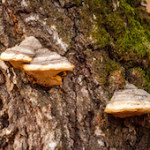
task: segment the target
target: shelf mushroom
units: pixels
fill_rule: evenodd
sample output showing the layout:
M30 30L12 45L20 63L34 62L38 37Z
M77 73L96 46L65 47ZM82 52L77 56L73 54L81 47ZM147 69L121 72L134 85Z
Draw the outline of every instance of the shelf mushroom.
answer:
M72 71L74 67L66 58L61 56L58 54L54 52L52 52L45 48L41 48L43 49L38 49L35 56L30 64L24 64L23 67L24 71L29 75L36 80L36 83L47 87L55 85L60 85L62 84L62 80L60 76L58 74L61 72L68 71Z
M120 91L115 92L112 98L108 104L107 105L104 111L107 113L112 114L116 117L123 118L133 116L139 116L143 114L150 113L150 94L145 91L142 89L138 89L134 86L127 87L129 88L122 90L118 90ZM130 88L131 87L133 88Z
M16 68L22 69L22 64L25 63L30 63L35 55L35 50L43 47L42 46L40 43L35 37L31 36L30 37L26 37L25 40L24 40L19 44L21 45L17 45L11 48L6 49L1 55L0 58L1 60L8 61Z
M49 49L43 48L43 47L39 41L35 37L31 36L30 37L26 37L20 44L15 46L11 48L6 49L6 51L1 54L0 59L5 61L9 61L15 68L18 68L24 71L37 83L43 86L49 87L50 86L57 85L61 85L62 84L62 80L60 76L58 74L62 72L68 71L72 71L74 67L66 58L61 56L55 52L51 52Z

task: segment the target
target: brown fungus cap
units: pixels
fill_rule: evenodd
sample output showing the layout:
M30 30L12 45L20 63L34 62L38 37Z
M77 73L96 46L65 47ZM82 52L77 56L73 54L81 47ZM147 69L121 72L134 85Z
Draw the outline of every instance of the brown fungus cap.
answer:
M26 37L20 44L21 45L17 45L11 48L6 49L1 55L0 58L1 60L8 61L16 68L20 68L20 69L22 68L22 64L25 63L30 63L35 55L35 50L43 47L42 46L40 43L35 37L31 36L30 37Z
M35 54L34 50L31 47L27 46L17 46L10 48L6 49L6 51L1 54L0 59L5 61L9 61L15 68L20 68L21 70L22 66L22 63L29 63L31 62L33 57Z
M134 86L128 86L128 88L126 89L115 92L111 100L107 105L105 109L105 112L111 114L112 114L116 117L124 118L127 117L134 116L138 116L143 114L150 113L150 94L145 91L142 89L138 89Z
M2 53L0 57L2 59L0 60L9 61L18 61L27 62L31 62L32 60L32 58L35 54L34 50L30 47L28 46L17 46L10 48L6 49L6 51Z
M6 51L1 54L0 59L5 61L9 61L15 68L18 68L24 71L32 78L29 79L32 79L37 83L47 87L55 85L60 85L62 84L62 80L60 76L56 75L59 74L61 72L68 71L72 71L74 67L66 58L61 56L54 52L52 52L42 46L40 42L35 37L31 36L30 37L26 37L20 44L15 46L11 48L6 49Z
M27 74L34 78L37 82L37 83L42 85L45 86L61 85L62 84L62 80L60 76L56 75L59 74L61 72L68 71L72 71L74 67L67 59L54 52L52 52L45 48L44 48L36 51L36 55L35 56L30 64L27 64L23 65L23 70L27 72Z

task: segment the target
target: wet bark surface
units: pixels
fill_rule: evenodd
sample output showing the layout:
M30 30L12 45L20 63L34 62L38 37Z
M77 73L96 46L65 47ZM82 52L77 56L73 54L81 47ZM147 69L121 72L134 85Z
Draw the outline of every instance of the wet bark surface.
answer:
M107 78L112 83L108 86L103 86L95 74L93 67L95 60L102 60L106 54L109 59L108 48L104 48L98 49L94 44L92 38L86 38L91 25L80 18L80 14L84 9L84 3L78 4L73 1L66 0L36 1L19 0L9 1L2 0L0 7L0 46L1 52L10 47L22 41L24 37L32 35L39 39L42 45L47 48L58 53L63 56L67 57L69 61L75 65L75 69L63 78L63 85L48 88L42 87L37 84L33 84L25 73L13 67L7 62L0 61L0 145L0 149L11 150L11 149L20 150L42 150L52 150L56 149L63 150L150 150L150 126L149 115L145 115L138 117L134 117L123 119L113 117L104 113L104 109L107 103L110 99L114 91L122 87L123 83L120 71ZM114 76L116 80L112 82L111 77ZM101 66L100 71L103 71L103 66Z

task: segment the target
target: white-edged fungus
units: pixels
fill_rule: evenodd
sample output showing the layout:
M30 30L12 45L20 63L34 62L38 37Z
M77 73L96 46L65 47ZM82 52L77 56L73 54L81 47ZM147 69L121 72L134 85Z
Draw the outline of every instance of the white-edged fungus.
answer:
M142 89L137 89L136 87L132 86L132 88L128 88L130 87L129 85L127 89L126 89L115 92L111 100L107 105L105 109L105 112L111 114L112 114L116 117L123 118L133 116L138 116L143 114L150 113L150 94L145 91Z
M6 51L1 54L0 59L5 61L9 61L15 68L22 68L22 63L29 63L31 62L33 57L35 54L34 50L31 47L27 46L17 46L10 48L6 49Z
M15 46L11 48L6 49L1 55L0 58L1 60L8 61L16 68L20 68L20 69L22 68L22 64L25 63L29 63L33 60L32 59L35 55L35 50L40 49L38 48L42 48L42 45L40 43L35 37L31 36L30 37L26 37L20 44Z
M62 84L62 80L60 76L57 74L61 73L59 72L72 71L74 67L66 58L61 56L55 52L52 52L47 49L42 47L41 43L35 37L31 36L30 37L26 37L20 44L11 48L6 49L6 51L1 54L0 59L5 61L9 61L15 68L18 68L26 72L35 82L39 84L47 87L55 85L60 85Z
M61 56L54 52L52 52L45 48L44 48L36 51L36 56L35 56L30 64L24 64L23 67L24 71L29 75L35 79L37 83L47 87L55 85L60 85L62 84L62 80L60 76L56 75L59 74L61 72L68 71L72 71L74 67L66 58Z

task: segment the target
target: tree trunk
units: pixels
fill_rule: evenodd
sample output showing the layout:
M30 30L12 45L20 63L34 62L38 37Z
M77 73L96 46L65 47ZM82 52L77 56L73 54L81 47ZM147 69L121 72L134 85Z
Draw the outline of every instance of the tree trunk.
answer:
M145 10L144 6L141 6L141 1L132 2L125 0L118 1L112 0L100 1L102 0L73 0L2 0L0 7L0 46L1 52L10 47L21 42L25 36L35 36L40 41L43 46L63 56L67 57L70 62L75 65L73 72L69 72L63 79L63 85L46 88L31 82L25 72L15 68L7 62L0 61L0 149L9 150L77 150L150 150L150 126L149 115L120 119L104 113L105 106L112 96L115 90L123 88L126 80L136 85L149 91L150 83L150 79L149 74L150 70L149 61L150 56L149 49L145 52L140 37L144 36L144 41L149 42L148 35L145 28L149 28L149 15ZM127 45L134 45L135 49L139 48L143 50L141 54L131 51L126 54L126 49L132 49L121 41L128 41L125 38L127 28L130 31L137 29L134 34L130 33L132 37L128 42L137 41L138 47L134 42ZM134 20L134 29L130 28L131 23L127 16L133 16ZM136 24L138 20L143 28L137 27ZM142 22L145 18L148 23L146 27L146 22ZM131 13L135 10L137 16ZM125 50L120 53L121 49Z

